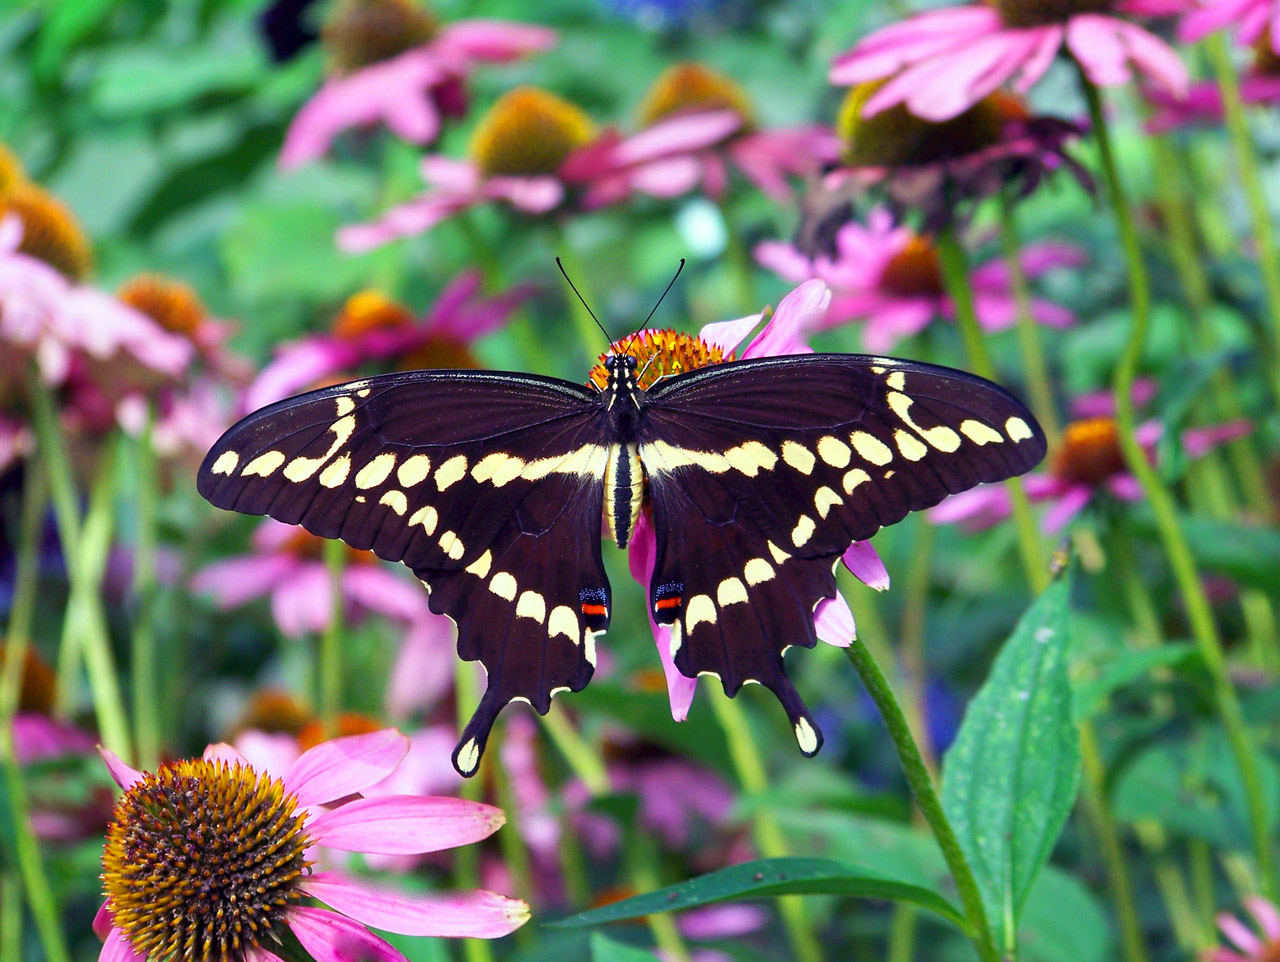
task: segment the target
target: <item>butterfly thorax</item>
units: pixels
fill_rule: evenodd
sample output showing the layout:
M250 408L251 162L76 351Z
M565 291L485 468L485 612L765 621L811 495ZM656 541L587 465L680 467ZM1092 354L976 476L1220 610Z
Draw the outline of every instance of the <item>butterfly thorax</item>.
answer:
M644 392L637 385L635 356L625 355L610 355L605 362L608 378L601 397L608 419L609 452L604 481L604 526L607 534L621 549L626 547L635 529L641 508L644 490L644 473L638 450L639 416Z

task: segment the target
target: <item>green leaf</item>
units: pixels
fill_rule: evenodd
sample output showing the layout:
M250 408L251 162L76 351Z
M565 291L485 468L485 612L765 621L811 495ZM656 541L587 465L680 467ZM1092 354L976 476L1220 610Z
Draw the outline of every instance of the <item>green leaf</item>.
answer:
M1038 878L1024 904L1019 923L1018 957L1025 962L1108 962L1116 957L1113 948L1113 936L1107 914L1087 888L1075 878L1050 866Z
M872 871L825 859L799 858L774 858L739 864L674 885L574 915L549 925L576 927L617 921L720 902L794 894L830 894L866 898L887 899L911 903L964 927L964 921L958 909L936 892Z
M1072 717L1072 693L1068 673L1069 626L1069 577L1050 586L1024 614L995 661L991 674L968 708L955 743L944 760L943 805L976 876L993 929L1007 952L1013 955L1018 914L1036 876L1048 858L1074 802L1080 778L1079 736Z
M1120 650L1098 667L1092 677L1078 680L1075 687L1075 714L1077 719L1086 719L1102 709L1107 698L1114 692L1135 682L1155 669L1178 666L1197 655L1195 645L1189 642L1166 643L1158 647L1135 650Z
M1202 570L1228 576L1242 585L1260 588L1275 597L1280 596L1280 582L1275 573L1280 564L1280 532L1273 528L1185 515L1179 518L1179 524ZM1155 537L1154 517L1147 506L1135 506L1133 511L1134 525L1143 536Z
M590 942L590 949L592 962L655 962L655 956L649 951L611 939L600 933L593 933Z

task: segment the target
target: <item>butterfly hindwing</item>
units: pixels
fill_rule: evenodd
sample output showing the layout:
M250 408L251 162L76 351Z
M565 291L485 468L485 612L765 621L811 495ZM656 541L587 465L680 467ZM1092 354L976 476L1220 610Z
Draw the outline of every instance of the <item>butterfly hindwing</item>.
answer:
M717 673L729 694L752 680L773 689L787 710L802 750L812 755L822 739L783 670L782 653L790 646L813 647L815 606L835 595L834 565L853 541L866 540L880 528L978 483L1001 480L1028 470L1044 456L1045 440L1033 417L1017 399L992 383L954 370L882 358L841 355L805 355L726 364L671 378L650 390L641 423L640 456L646 470L658 543L650 600L656 621L672 625L676 665L685 674Z
M367 379L293 398L250 415L226 433L208 454L198 476L199 492L218 507L271 516L408 565L430 590L429 607L458 624L460 657L485 664L489 686L453 757L464 775L474 772L493 720L504 704L519 697L544 713L555 690L581 690L593 673L594 634L604 630L609 616L609 586L600 558L600 523L607 449L602 442L601 410L594 391L554 379L484 372L414 372Z

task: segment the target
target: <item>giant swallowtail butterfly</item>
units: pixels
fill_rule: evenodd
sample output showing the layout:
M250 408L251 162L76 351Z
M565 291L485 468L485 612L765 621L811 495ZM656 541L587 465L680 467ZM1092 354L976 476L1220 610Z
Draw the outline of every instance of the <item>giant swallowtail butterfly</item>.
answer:
M610 623L611 591L602 562L601 533L625 548L641 511L651 510L658 551L648 601L655 621L670 626L675 663L686 676L717 674L729 696L751 681L772 689L787 713L803 754L816 754L823 738L784 670L784 650L815 645L814 607L836 593L835 565L851 543L963 489L1025 473L1045 455L1044 434L1023 403L993 383L957 370L885 357L813 354L729 362L682 373L639 388L634 356L610 354L604 388L527 374L479 371L417 371L369 378L289 398L245 417L215 444L199 470L198 491L217 507L273 517L407 565L429 590L429 608L457 622L459 657L484 663L488 687L452 756L463 776L475 773L493 721L506 703L522 699L544 714L556 693L583 689L594 671L597 638Z

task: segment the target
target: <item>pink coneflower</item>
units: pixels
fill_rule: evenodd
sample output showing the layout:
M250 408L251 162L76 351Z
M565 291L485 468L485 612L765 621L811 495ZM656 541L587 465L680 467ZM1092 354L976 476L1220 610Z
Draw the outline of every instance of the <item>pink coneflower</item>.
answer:
M527 904L489 892L409 893L374 885L337 869L314 870L330 851L401 855L439 851L485 839L504 823L503 812L490 806L451 798L408 796L357 797L392 772L407 751L407 739L390 728L375 733L332 740L303 753L280 778L257 770L227 744L211 745L201 758L168 763L151 773L134 771L108 750L101 750L107 767L124 792L117 803L102 857L105 901L94 923L104 941L100 962L140 962L147 958L192 962L213 958L237 962L276 962L286 928L317 959L364 958L403 962L403 955L365 926L411 935L494 938L510 933L528 920ZM331 908L304 905L306 899L316 899Z
M640 109L641 132L629 137L602 138L594 150L579 153L569 171L581 169L586 177L598 166L609 168L609 175L597 174L583 202L590 207L615 202L634 191L660 197L676 197L698 187L717 200L729 189L729 167L735 168L751 183L775 200L786 201L791 197L790 179L814 175L838 156L838 143L830 128L814 124L783 128L759 127L746 92L730 78L699 63L681 63L666 69L649 91Z
M331 56L331 76L298 113L287 131L279 162L282 168L291 169L324 155L338 135L349 129L381 123L402 139L421 146L436 140L444 118L466 113L466 80L478 63L506 63L555 45L556 32L540 26L493 20L465 20L441 26L427 10L407 0L346 0L336 4L321 33Z
M777 241L763 242L755 248L756 259L787 281L798 282L817 277L833 289L828 311L815 322L816 330L861 320L863 346L872 353L887 352L900 340L918 333L939 318L951 319L955 309L945 291L937 250L930 239L894 222L887 210L878 207L869 214L866 224L848 222L835 233L835 256L821 254L811 257L793 245ZM1010 284L1007 267L1002 260L993 260L975 267L970 276L978 319L986 330L998 331L1009 327L1016 321L1017 305ZM1078 266L1083 260L1082 252L1068 245L1049 242L1025 245L1021 252L1022 268L1030 279L1054 269ZM1068 309L1037 298L1030 303L1033 317L1041 323L1063 328L1076 320Z
M504 94L480 121L471 138L469 159L462 160L436 155L425 156L419 167L429 189L418 197L388 211L376 222L345 227L338 232L339 247L352 252L367 250L401 237L424 233L451 216L478 205L499 202L527 215L545 214L563 204L572 188L588 190L596 166L577 162L575 152L589 151L598 131L586 113L564 99L534 87L521 87Z
M1219 947L1205 954L1204 958L1210 962L1270 962L1280 955L1280 912L1273 903L1259 896L1246 897L1243 902L1257 925L1257 931L1238 918L1227 913L1218 914L1216 921L1220 930L1231 947Z
M1024 476L1024 488L1031 502L1049 505L1041 520L1041 527L1047 534L1056 534L1102 493L1118 500L1137 503L1144 496L1141 487L1129 470L1120 444L1119 428L1107 403L1108 395L1082 397L1076 411L1088 414L1068 424L1046 470ZM1007 518L1012 513L1006 487L985 484L947 499L928 513L936 523L958 523L971 530L985 529ZM1249 433L1253 427L1245 420L1183 431L1180 441L1188 456L1197 459L1219 445ZM1164 426L1154 419L1137 427L1137 439L1153 459L1156 445L1164 432Z
M646 388L660 377L734 359L734 352L764 318L758 314L705 326L697 337L669 331L644 330L633 338L611 345L611 351L635 355L648 372L639 385ZM831 295L822 281L807 281L781 300L776 312L739 355L741 359L813 352L802 338L817 327L826 312ZM676 668L670 649L670 628L654 623L650 611L650 624L667 681L673 718L685 720L698 680L686 677ZM852 643L855 630L853 616L846 601L839 594L818 604L814 620L819 638L842 648ZM634 578L646 589L651 583L656 560L656 540L648 512L641 513L629 547L629 567ZM888 574L870 542L855 542L844 555L844 563L855 576L878 591L888 587ZM605 376L602 364L593 369L592 378L599 385Z
M1162 133L1170 130L1204 125L1217 126L1223 122L1224 112L1221 87L1213 82L1192 83L1184 99L1176 98L1161 90L1145 89L1144 94L1153 107L1153 113L1144 126L1151 133ZM1239 79L1239 91L1242 102L1251 105L1270 105L1280 102L1280 55L1273 50L1270 30L1266 30L1252 43L1253 61Z
M1185 5L1191 9L1179 24L1179 39L1188 43L1197 41L1212 32L1223 29L1234 29L1237 43L1248 46L1267 45L1273 53L1280 56L1280 3L1275 0L1199 0L1189 0Z
M1023 94L1040 79L1064 45L1093 84L1110 87L1128 82L1135 71L1176 95L1183 95L1189 78L1177 54L1161 39L1122 17L1146 14L1154 0L994 0L988 5L966 5L925 12L875 32L835 59L830 75L831 83L848 86L891 77L863 106L867 116L901 103L919 117L940 121L954 117L1010 81Z
M392 365L402 369L479 367L469 348L474 341L500 327L530 294L529 288L521 286L492 297L480 295L481 278L478 272L467 271L452 279L428 312L417 319L408 309L375 290L364 290L349 298L327 334L312 336L277 347L276 356L258 375L245 394L243 405L249 411L321 384L340 375L349 375L368 365L380 371Z
M295 526L266 519L253 534L253 554L225 559L205 566L192 578L192 589L211 596L222 608L235 608L269 593L275 623L287 637L324 630L332 615L332 576L322 558L323 540ZM352 614L375 612L408 624L440 617L429 613L426 595L415 585L375 560L371 552L347 549L349 560L341 575L341 590Z

